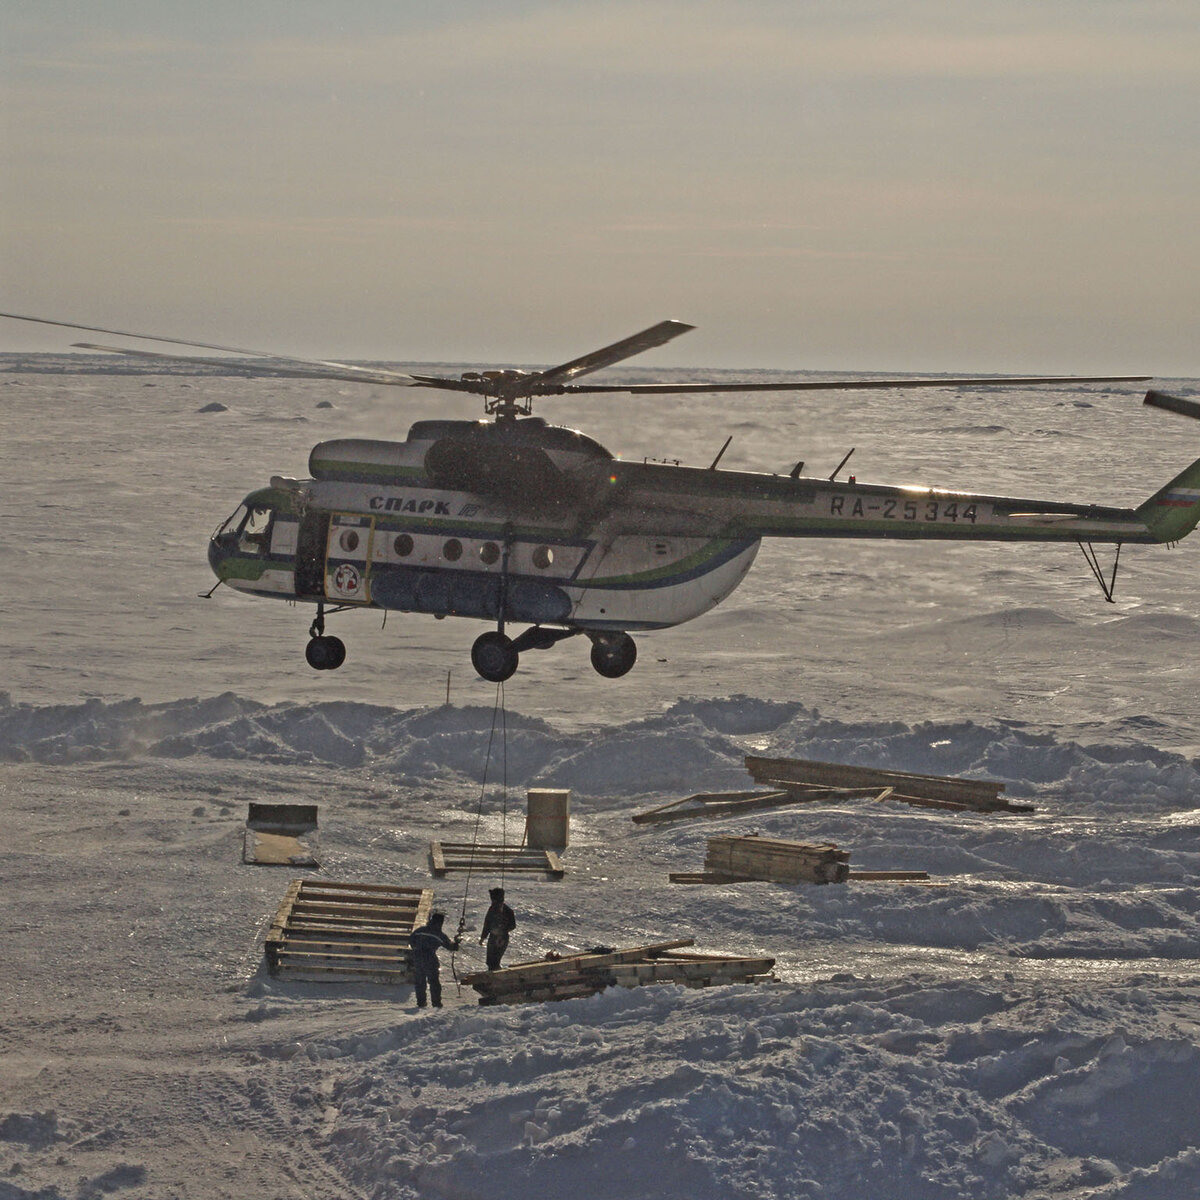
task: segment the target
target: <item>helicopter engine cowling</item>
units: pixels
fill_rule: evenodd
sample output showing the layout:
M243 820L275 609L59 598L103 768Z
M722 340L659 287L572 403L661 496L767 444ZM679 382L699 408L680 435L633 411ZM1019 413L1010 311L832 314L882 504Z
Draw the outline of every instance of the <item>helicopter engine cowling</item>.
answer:
M425 455L424 465L431 482L439 488L488 495L520 508L561 506L577 500L578 488L569 476L559 469L544 450L536 446L488 444L481 439L450 437L437 441Z
M431 482L442 489L466 491L494 497L519 509L557 508L577 503L582 493L576 474L577 468L600 459L611 460L611 455L591 439L575 431L547 425L540 417L517 421L422 423L422 434L430 426L436 435L424 456L424 468Z

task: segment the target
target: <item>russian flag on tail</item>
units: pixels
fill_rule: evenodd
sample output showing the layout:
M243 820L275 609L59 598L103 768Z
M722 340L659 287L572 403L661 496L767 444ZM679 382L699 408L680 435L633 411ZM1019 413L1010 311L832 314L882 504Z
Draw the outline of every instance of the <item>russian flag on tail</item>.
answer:
M1156 497L1155 503L1159 506L1182 508L1188 508L1200 500L1200 489L1173 488Z

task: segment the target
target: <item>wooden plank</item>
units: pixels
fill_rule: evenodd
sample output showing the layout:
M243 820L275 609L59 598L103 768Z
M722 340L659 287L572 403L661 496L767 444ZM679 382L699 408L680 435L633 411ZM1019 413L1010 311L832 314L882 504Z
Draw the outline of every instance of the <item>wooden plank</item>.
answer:
M399 898L375 898L347 893L340 896L320 892L312 893L307 890L295 901L294 908L301 912L360 913L368 917L374 915L384 918L394 914L406 915L416 910L420 900L418 896Z
M411 887L396 885L338 881L319 879L308 879L303 881L306 892L353 892L367 894L374 893L393 896L418 898L429 889L418 887Z
M964 779L960 777L928 775L823 762L812 760L747 756L745 762L750 774L761 782L793 781L798 783L874 787L894 786L904 793L932 799L959 800L977 807L996 807L1005 804L998 796L1005 786L1001 781Z
M340 941L346 943L356 940L368 941L379 944L404 945L408 944L411 927L396 926L390 929L381 929L377 927L358 927L347 925L326 926L328 925L297 926L292 924L284 934L288 940L310 942L314 940Z
M673 872L669 874L669 882L679 884L710 884L715 885L742 882L754 882L743 876L721 871L701 871L699 872Z
M351 916L365 920L384 918L389 910L395 912L399 919L405 919L408 912L415 912L415 905L410 909L381 910L379 907L353 904L332 904L312 903L300 898L293 907L297 916L334 915Z
M687 819L701 814L708 806L750 800L761 797L786 795L777 791L764 793L759 789L716 793L698 793L635 814L630 818L634 823L641 824ZM692 809L684 808L690 805Z
M303 880L295 880L290 885L277 911L267 936L270 939L281 935L287 923L288 918L302 885Z
M428 923L432 911L433 893L432 889L423 889L421 899L418 904L413 920L413 929L419 928Z
M927 871L906 871L892 870L872 871L852 870L847 878L851 881L920 881L930 879Z
M757 790L720 793L705 793L695 794L654 807L634 815L631 819L636 823L652 822L658 814L665 813L693 802L699 802L720 797L731 799L746 798L762 793Z
M1006 807L1002 804L998 806L982 805L963 799L953 800L941 798L937 799L911 794L912 785L905 785L910 789L908 794L900 792L897 786L890 786L881 790L877 786L863 789L840 789L843 799L871 799L878 802L890 799L916 806L983 812ZM799 795L807 795L811 785L792 782L784 779L777 779L764 776L762 782L794 791Z
M294 946L290 944L280 949L280 958L294 961L312 961L325 960L364 965L384 962L399 969L407 969L410 964L408 955L391 952L385 947L366 947L358 949L333 945L325 946L319 944Z
M418 895L399 897L374 896L349 892L338 894L306 888L302 897L296 901L297 906L302 906L312 911L360 911L368 914L373 913L405 912L415 910L420 899Z
M446 873L446 866L441 843L437 841L433 841L430 845L430 852L432 864L432 871L435 876L444 876Z
M750 813L802 804L873 797L878 790L874 787L854 788L836 788L812 786L786 781L786 787L770 791L698 794L666 806L636 814L631 819L634 823L647 824L674 822L684 820L705 820L732 817Z
M394 960L383 960L374 962L362 957L339 959L331 956L307 955L286 955L280 966L281 974L318 982L374 981L392 986L403 983L411 983L413 979L411 965Z
M379 944L395 944L407 946L409 941L410 928L397 927L390 930L383 930L373 927L357 927L345 925L329 926L325 925L303 926L292 925L284 936L288 942L323 940L349 942L353 940L368 941Z
M380 910L355 908L321 904L311 904L301 901L293 906L291 918L293 924L308 922L351 923L358 925L372 924L384 928L393 925L405 925L410 924L419 906L415 905Z
M444 855L473 857L488 856L500 857L509 856L521 856L536 857L546 852L541 848L530 847L517 843L507 845L490 843L457 843L439 842Z

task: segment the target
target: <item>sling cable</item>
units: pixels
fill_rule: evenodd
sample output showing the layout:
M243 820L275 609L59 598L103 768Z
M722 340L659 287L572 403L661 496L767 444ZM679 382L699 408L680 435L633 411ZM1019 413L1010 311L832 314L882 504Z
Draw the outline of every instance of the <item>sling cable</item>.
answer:
M489 771L498 728L500 735L501 787L501 804L502 814L501 830L500 883L503 887L505 866L507 858L507 806L508 798L507 775L507 719L503 681L497 683L494 707L472 837L471 850L464 884L457 935L460 940L466 928L466 910L479 840L479 835L487 789ZM451 972L461 995L461 987L455 961L455 952L451 953Z

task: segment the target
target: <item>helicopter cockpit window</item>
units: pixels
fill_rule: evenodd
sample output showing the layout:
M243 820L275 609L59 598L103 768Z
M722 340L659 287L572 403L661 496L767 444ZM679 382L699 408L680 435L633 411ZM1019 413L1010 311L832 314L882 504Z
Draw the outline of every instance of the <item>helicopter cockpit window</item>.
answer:
M268 549L272 510L265 506L257 506L249 510L247 517L239 533L239 548L244 554L262 554Z
M235 539L239 530L247 515L247 508L243 505L239 505L232 515L223 522L213 533L212 540L222 542Z

